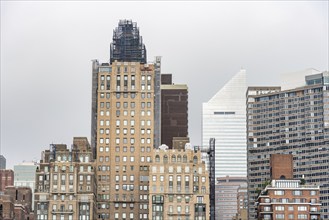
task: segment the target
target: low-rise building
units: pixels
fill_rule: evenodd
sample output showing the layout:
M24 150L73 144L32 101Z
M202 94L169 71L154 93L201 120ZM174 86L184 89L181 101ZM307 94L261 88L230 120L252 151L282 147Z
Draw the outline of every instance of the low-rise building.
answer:
M264 219L268 220L273 219L320 219L320 211L321 205L319 197L320 190L320 186L302 185L301 184L300 180L272 180L271 185L266 186L266 187L261 193L258 198L258 219Z
M270 184L264 182L265 189L261 191L258 197L256 205L257 205L257 218L262 220L279 219L320 219L321 210L320 195L320 187L313 185L304 185L302 180L292 179L293 175L293 156L290 154L274 154L270 156L271 172L271 180Z
M210 211L209 202L209 174L206 169L206 165L201 159L201 150L185 149L180 150L174 149L169 149L165 147L160 147L160 149L153 150L152 161L154 162L150 165L149 188L150 195L149 210L149 219L166 220L182 219L187 220L197 219L208 220Z
M58 220L56 219L74 220L79 219L90 220L94 219L96 210L95 205L96 204L95 195L96 190L93 157L91 148L87 138L81 137L75 137L73 140L73 144L71 150L66 147L68 146L61 144L55 144L51 145L51 150L45 150L42 154L42 159L36 173L35 209L36 219L40 220L47 219Z

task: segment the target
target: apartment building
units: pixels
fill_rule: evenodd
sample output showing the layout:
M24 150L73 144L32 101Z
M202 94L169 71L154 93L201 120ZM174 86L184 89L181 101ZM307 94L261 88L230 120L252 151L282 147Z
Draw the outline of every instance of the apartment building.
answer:
M97 167L96 177L97 181L97 215L95 219L149 219L149 166L152 156L152 149L160 145L160 57L153 63L146 63L146 49L136 23L129 20L120 20L118 26L114 31L113 40L111 47L111 57L109 63L100 63L96 60L93 61L92 111L92 124L91 145L94 150Z
M51 144L50 149L42 152L42 158L36 173L35 206L34 212L37 220L45 220L49 219L54 220L74 220L78 219L91 220L95 219L96 207L96 200L95 196L96 186L93 157L92 150L86 137L74 137L71 149L69 149L65 144Z
M329 175L328 171L329 167L329 149L328 145L329 141L329 72L322 72L312 69L290 74L286 74L282 87L249 87L247 93L247 126L248 148L248 181L249 219L256 219L255 204L258 192L262 189L265 182L270 181L270 154L293 154L293 163L294 179L304 179L307 185L316 185L320 187L321 216L324 220L329 218Z
M198 149L169 149L165 146L154 150L152 154L152 163L150 166L150 173L149 177L150 181L149 186L150 190L149 199L149 219L158 220L196 220L206 220L210 219L209 186L209 174L206 169L206 165L201 159L201 151Z
M257 218L260 220L283 219L315 219L320 220L320 210L321 206L320 199L320 187L313 185L306 185L300 180L293 179L293 158L291 154L272 154L270 159L271 163L271 181L259 195L256 203L257 207Z

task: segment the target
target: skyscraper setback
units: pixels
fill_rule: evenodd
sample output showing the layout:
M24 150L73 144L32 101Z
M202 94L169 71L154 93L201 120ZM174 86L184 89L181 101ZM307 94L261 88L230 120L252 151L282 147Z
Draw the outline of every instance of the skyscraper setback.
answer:
M96 60L93 61L92 112L92 134L91 143L96 154L97 166L97 183L98 219L148 219L149 165L151 161L152 149L160 144L160 103L156 100L160 100L160 58L157 56L155 63L146 63L146 51L145 46L142 42L136 23L128 20L121 20L114 32L113 41L111 45L111 56L110 63L100 63Z

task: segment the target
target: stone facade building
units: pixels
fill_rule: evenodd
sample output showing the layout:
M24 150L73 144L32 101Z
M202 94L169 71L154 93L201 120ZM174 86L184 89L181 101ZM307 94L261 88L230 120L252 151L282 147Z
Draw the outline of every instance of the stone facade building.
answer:
M66 147L68 146L61 144L52 144L50 150L45 150L42 154L42 159L36 173L35 209L35 213L36 219L41 220L51 219L52 220L75 220L79 219L90 220L94 220L96 209L96 201L95 197L96 185L92 150L86 137L75 137L73 140L73 144L71 150Z
M174 220L178 219L185 220L192 220L197 219L208 220L210 211L209 202L209 174L206 169L206 165L201 159L201 154L200 150L186 149L182 150L161 148L153 151L152 156L152 163L150 166L149 184L150 192L149 199L150 197L149 205L150 209L149 214L149 219L158 220Z
M160 102L155 100L160 100L160 57L153 63L146 63L146 51L136 23L129 20L120 20L118 27L114 30L113 41L111 45L111 58L109 63L100 63L96 60L93 61L92 74L93 79L92 94L92 124L91 145L94 150L97 163L97 199L98 213L96 219L149 219L149 190L148 186L149 176L149 165L151 161L152 149L160 145Z

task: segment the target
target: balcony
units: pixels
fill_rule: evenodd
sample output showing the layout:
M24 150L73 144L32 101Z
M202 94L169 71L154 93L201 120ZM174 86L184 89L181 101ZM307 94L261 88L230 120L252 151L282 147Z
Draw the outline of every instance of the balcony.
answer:
M66 210L60 209L56 209L58 210L52 210L52 214L73 214L73 210L64 209Z
M190 213L181 213L169 212L168 210L167 215L172 216L189 216L192 214Z

